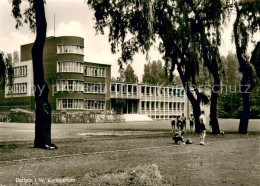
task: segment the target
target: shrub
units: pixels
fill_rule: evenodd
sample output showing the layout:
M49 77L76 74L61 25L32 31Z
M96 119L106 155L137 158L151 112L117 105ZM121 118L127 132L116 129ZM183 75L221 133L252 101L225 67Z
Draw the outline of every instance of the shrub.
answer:
M138 166L130 169L127 169L123 171L117 171L113 173L97 174L89 174L85 175L84 179L85 181L94 185L162 185L163 183L161 174L157 165L153 164L151 165Z

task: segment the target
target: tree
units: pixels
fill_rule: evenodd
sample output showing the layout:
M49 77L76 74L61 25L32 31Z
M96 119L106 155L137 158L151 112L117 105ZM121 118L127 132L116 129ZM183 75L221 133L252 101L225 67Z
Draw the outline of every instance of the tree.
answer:
M4 89L6 85L10 87L12 87L13 83L13 79L14 71L12 65L13 58L11 54L7 54L7 56L5 56L3 52L0 52L0 89L4 90Z
M237 59L236 54L229 52L227 56L226 57L222 57L223 73L222 77L221 78L223 86L229 86L226 88L232 88L234 89L239 85L241 77L241 74L238 69L239 69L239 64Z
M237 59L236 54L231 53L229 52L227 56L221 58L223 67L223 72L221 78L222 86L219 97L218 110L218 115L219 117L228 118L239 118L239 114L241 113L242 104L241 103L241 99L239 93L239 87L241 76L241 74L238 69L239 68L239 64Z
M213 77L214 84L213 84L211 92L210 117L210 121L212 126L212 133L216 134L220 133L218 121L217 116L217 106L218 96L220 88L220 78L221 64L221 60L218 47L219 49L221 38L221 25L222 21L226 19L226 11L227 9L226 2L221 0L212 0L196 1L188 0L187 3L191 9L193 14L194 14L194 18L191 22L192 31L193 39L195 39L199 47L198 50L203 59L204 66L208 67L208 70Z
M238 60L240 68L239 68L242 75L240 86L241 93L243 101L243 110L241 116L238 132L242 134L246 134L247 132L250 115L250 95L252 91L256 84L256 77L259 76L259 72L255 71L260 69L259 68L260 42L258 41L251 55L251 59L247 54L247 50L249 42L250 37L252 38L255 33L259 32L260 22L260 5L259 1L242 1L234 4L235 9L236 13L236 18L233 27L234 42L236 47L236 53Z
M159 47L159 51L164 55L166 74L169 74L171 81L173 78L173 72L176 66L188 98L193 106L193 112L195 119L195 128L197 133L199 130L199 117L201 113L200 109L201 93L197 86L196 77L199 73L199 64L202 60L213 76L216 85L219 85L218 63L219 63L218 47L219 43L219 25L223 9L222 7L221 0L214 0L214 2L206 0L202 1L182 0L164 1L166 0L148 1L143 0L127 1L118 1L106 0L102 1L88 0L88 4L95 12L96 24L95 28L97 32L104 33L104 28L109 27L109 40L111 44L112 53L116 53L119 46L121 46L121 56L118 61L120 66L124 62L132 60L134 54L140 51L145 54L148 54L150 48L156 41L160 41ZM219 86L217 86L211 97L211 119L213 123L213 128L215 133L219 133L216 111L218 91ZM212 28L214 34L207 31ZM200 57L201 53L202 59Z
M170 84L169 77L168 79L165 75L165 68L163 66L161 61L159 59L158 61L154 61L150 62L150 61L146 64L144 66L144 73L142 78L142 82L144 83L153 84L157 84L162 85L162 84L166 85Z
M18 51L15 50L13 53L13 63L18 63L19 61L19 55Z
M138 77L135 73L133 68L129 63L125 69L121 69L120 74L119 80L124 82L131 83L137 83L138 81Z
M193 106L193 109L195 120L196 131L199 132L200 100L200 95L196 86L193 87L195 94L195 96L191 90L188 81L189 76L191 76L196 68L190 68L189 72L186 67L196 65L195 61L200 60L194 51L196 46L189 41L191 36L189 23L185 20L189 19L183 15L185 10L182 7L184 1L175 1L173 2L161 0L155 1L142 1L138 0L132 1L118 1L106 0L102 1L88 0L88 4L95 12L96 25L95 28L98 33L104 34L104 28L109 27L109 41L111 45L111 49L112 53L116 53L121 46L121 56L118 61L119 65L122 66L122 63L127 62L132 60L135 53L139 52L148 55L150 48L156 41L158 37L160 42L159 50L164 56L165 64L165 68L169 70L170 81L174 78L172 73L176 65L187 95ZM194 80L191 84L195 84ZM164 71L168 74L167 70Z
M113 106L114 111L118 114L122 114L123 113L123 109L126 107L126 103L127 104L125 99L113 99L112 98L111 103Z
M45 41L46 36L47 24L45 14L44 6L45 0L28 0L29 6L22 15L21 11L21 0L12 0L12 13L16 21L16 29L23 25L23 19L25 23L29 23L30 29L34 32L36 32L36 38L31 52L32 54L33 69L34 75L34 91L36 104L35 117L36 115L35 124L35 134L34 147L37 148L53 149L58 148L53 144L51 144L51 107L48 101L48 97L49 89L47 85L44 80L43 57L43 52ZM41 90L43 90L41 94Z

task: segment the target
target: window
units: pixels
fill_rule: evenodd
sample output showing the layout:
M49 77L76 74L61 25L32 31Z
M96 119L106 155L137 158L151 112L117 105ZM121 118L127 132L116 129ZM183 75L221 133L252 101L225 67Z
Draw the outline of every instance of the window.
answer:
M14 77L20 77L27 76L27 66L25 65L26 66L22 66L14 67Z
M115 84L111 84L111 92L113 92L114 93L116 89L116 85Z
M160 110L164 110L164 102L161 102L160 108L162 109Z
M153 96L154 95L154 91L155 87L151 87L151 95Z
M150 95L150 87L146 87L147 89L146 95Z
M105 110L105 101L101 101L89 100L85 100L85 108L88 110Z
M142 100L141 105L142 110L145 110L145 101L144 103Z
M83 99L58 99L57 102L57 109L83 109Z
M181 103L181 110L184 110L184 103Z
M170 102L169 105L169 109L172 110L172 102Z
M154 110L155 104L155 102L151 102L151 110Z
M164 96L164 90L165 92L164 88L160 88L160 95L163 96Z
M8 92L8 94L26 94L27 92L27 83L16 83L11 86L13 87L9 87Z
M105 93L105 84L101 84L101 83L98 84L84 83L84 93Z
M120 94L121 94L121 84L117 84L117 93Z
M83 82L78 80L57 80L57 91L83 91Z
M105 77L105 73L103 72L105 72L105 68L101 67L96 67L84 66L84 75L86 76L101 77Z
M145 87L143 85L141 88L141 94L144 95L145 93Z
M128 85L128 90L127 91L128 95L132 95L132 85Z
M79 45L58 45L57 48L57 52L58 54L67 53L79 54L83 55L84 53L84 47Z
M134 86L133 91L134 91L134 95L138 94L137 93L137 86Z
M146 102L146 110L150 110L150 102Z
M57 64L57 72L70 72L83 73L83 66L82 62L70 61L58 61Z
M127 86L128 85L122 85L123 93L124 94L126 94Z

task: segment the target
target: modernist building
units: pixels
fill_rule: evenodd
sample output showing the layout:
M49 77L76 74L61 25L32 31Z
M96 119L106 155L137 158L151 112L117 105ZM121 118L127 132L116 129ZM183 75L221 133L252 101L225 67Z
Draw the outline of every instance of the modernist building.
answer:
M126 113L134 113L143 114L147 115L153 119L169 119L177 115L181 115L183 112L186 116L189 110L184 105L188 105L186 95L183 88L179 88L172 86L165 86L142 84L133 84L118 82L111 82L111 88L110 92L111 96L111 105L113 109L114 100L118 99L122 99L126 100L126 106L123 112Z
M119 82L111 82L111 66L106 64L102 64L84 61L84 39L80 37L68 36L52 37L46 38L44 53L44 69L45 77L50 89L49 96L49 101L53 110L58 112L61 111L108 112L112 111L115 105L116 99L121 99L125 100L126 104L122 111L125 113L145 114L154 119L169 119L175 115L188 114L189 110L187 106L188 104L183 88L176 88L176 87L141 84L134 84ZM0 97L0 110L9 110L13 108L21 108L31 110L35 110L35 102L33 92L33 76L31 50L33 43L21 45L21 62L14 64L14 83L12 87L5 87L5 95Z

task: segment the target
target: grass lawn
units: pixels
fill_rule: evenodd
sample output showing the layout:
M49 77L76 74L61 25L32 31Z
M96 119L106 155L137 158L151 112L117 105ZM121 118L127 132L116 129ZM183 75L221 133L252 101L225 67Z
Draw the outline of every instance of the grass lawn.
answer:
M171 136L171 132L163 130L159 133L154 133L134 135L97 135L85 136L78 138L73 138L53 139L54 143L58 145L59 149L52 151L32 148L32 141L11 141L1 142L0 153L0 185L28 184L43 185L107 185L172 185L258 185L260 181L260 145L259 140L260 134L257 132L253 132L249 135L241 135L230 132L223 136L207 135L205 146L198 145L199 141L199 135L187 133L184 137L186 138L190 137L194 143L190 145L174 145Z

